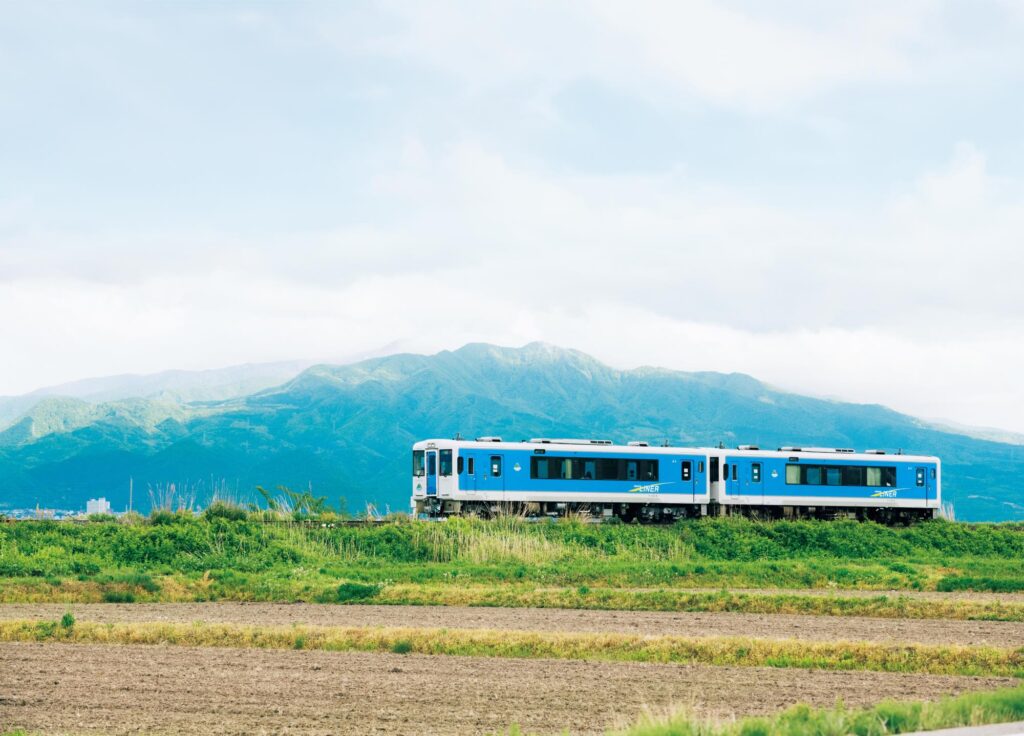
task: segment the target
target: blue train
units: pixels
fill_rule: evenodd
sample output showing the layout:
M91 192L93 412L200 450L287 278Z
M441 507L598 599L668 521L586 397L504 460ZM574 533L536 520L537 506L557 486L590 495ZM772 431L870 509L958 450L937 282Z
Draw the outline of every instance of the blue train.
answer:
M487 517L505 509L532 516L556 516L572 513L642 522L668 522L679 518L740 514L762 518L857 518L893 523L932 518L941 506L941 463L938 457L887 454L879 449L861 452L845 449L783 447L773 451L745 445L735 449L655 447L639 441L617 446L606 440L536 438L521 442L505 442L497 436L472 439L430 439L413 444L412 513L432 517L473 514Z

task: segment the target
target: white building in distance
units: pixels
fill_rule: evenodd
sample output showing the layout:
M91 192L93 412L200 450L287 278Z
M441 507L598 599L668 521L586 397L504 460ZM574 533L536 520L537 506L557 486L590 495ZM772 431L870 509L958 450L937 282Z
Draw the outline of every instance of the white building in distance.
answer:
M109 502L103 497L97 499L91 499L87 501L86 513L89 515L98 514L111 514L111 507Z

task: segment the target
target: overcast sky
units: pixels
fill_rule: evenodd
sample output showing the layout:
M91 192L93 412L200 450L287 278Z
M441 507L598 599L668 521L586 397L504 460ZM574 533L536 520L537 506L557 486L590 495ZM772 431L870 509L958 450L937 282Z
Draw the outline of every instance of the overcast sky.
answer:
M1024 21L1024 2L581 2L441 3L0 1L0 395L88 376L299 358L331 361L381 349L430 352L480 340L516 346L536 339L580 349L620 368L651 364L687 370L743 371L787 390L892 406L917 415L1024 431Z

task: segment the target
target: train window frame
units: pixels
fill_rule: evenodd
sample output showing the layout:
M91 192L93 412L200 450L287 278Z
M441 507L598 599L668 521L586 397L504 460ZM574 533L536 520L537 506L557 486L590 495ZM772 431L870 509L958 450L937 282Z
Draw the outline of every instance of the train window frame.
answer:
M426 473L426 454L425 450L413 450L413 477L425 477Z
M491 477L498 478L502 477L502 456L498 455L494 455L490 457L490 461Z
M688 460L681 461L681 481L687 482L692 480L692 461Z
M788 463L786 466L785 477L787 485L802 485L801 465L793 463Z
M733 463L732 468L732 479L734 482L738 480L738 463Z
M926 469L923 467L917 467L915 470L915 478L917 487L924 487L926 478Z
M475 468L474 457L471 456L467 458L467 474L471 476L475 475Z
M450 449L441 449L438 453L438 475L442 477L450 477L452 474L453 465L452 460L453 451Z
M751 483L761 483L761 475L762 465L758 462L754 462L751 466Z
M463 456L459 455L456 461L456 474L460 476L464 474L465 464Z

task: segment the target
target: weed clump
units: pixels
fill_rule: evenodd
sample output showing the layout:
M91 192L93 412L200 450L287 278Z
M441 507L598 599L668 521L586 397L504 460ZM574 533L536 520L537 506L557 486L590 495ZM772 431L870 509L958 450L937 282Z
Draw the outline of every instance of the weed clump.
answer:
M335 590L327 592L318 597L318 602L331 603L348 603L367 600L374 598L380 593L381 586L374 584L367 584L355 582L344 582L338 586Z
M409 653L413 650L413 646L412 642L406 639L401 639L396 641L392 644L390 649L392 653L399 654L405 654Z

